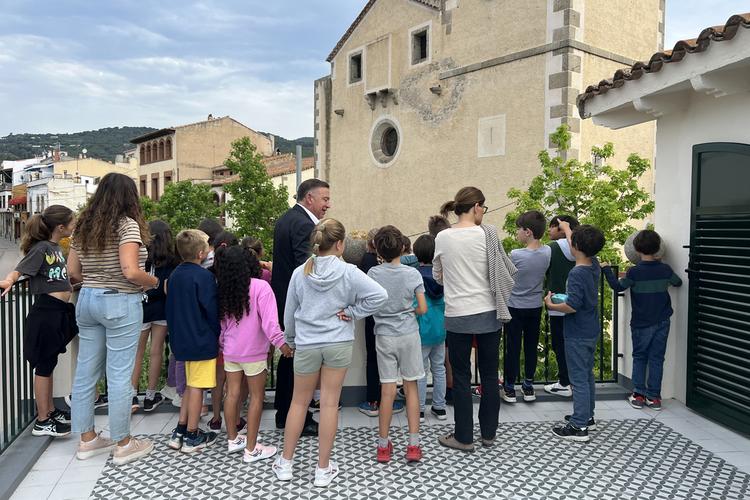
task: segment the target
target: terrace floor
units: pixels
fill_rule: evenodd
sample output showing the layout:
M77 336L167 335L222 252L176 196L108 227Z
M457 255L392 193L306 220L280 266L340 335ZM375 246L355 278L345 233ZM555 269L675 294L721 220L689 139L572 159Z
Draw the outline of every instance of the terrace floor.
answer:
M449 406L449 420L441 422L428 415L421 433L425 458L418 466L406 465L402 457L406 436L406 415L395 415L393 437L396 450L392 463L383 466L374 461L377 419L366 417L353 408L342 410L334 455L342 471L326 490L312 487L317 441L304 437L295 458L295 480L284 484L275 480L268 461L248 465L241 462L241 455L227 455L222 438L212 447L190 457L166 448L167 435L176 424L177 413L135 414L131 423L134 435L148 435L156 441L156 450L146 459L117 468L106 455L82 462L74 458L76 438L57 439L48 447L11 498L15 499L124 498L429 498L690 498L733 499L750 498L750 440L703 418L675 400L667 400L661 412L631 409L626 401L597 401L596 419L600 422L589 444L561 442L550 434L550 426L572 410L570 401L502 404L497 444L492 448L478 448L473 455L440 448L435 439L451 428L452 410ZM282 433L274 429L273 410L264 411L260 438L267 443L282 445ZM107 416L96 416L98 428L106 429Z

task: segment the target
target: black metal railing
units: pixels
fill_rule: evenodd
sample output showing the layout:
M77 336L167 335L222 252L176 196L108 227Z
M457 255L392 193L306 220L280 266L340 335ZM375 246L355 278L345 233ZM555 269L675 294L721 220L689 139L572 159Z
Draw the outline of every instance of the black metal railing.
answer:
M2 386L0 392L1 419L0 424L0 454L4 451L24 430L33 420L36 412L33 391L33 371L23 356L23 343L25 319L33 302L33 296L30 292L28 280L23 278L13 285L9 293L0 299L0 325L2 325L2 334L0 338L0 367L2 371Z

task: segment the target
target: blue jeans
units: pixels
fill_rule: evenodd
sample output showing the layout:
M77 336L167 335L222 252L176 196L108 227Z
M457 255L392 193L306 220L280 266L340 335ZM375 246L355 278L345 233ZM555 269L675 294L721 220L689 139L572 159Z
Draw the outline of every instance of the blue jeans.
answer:
M574 425L580 428L586 426L590 418L594 417L595 401L595 380L593 372L596 345L598 341L597 337L589 339L565 337L565 354L570 382L572 386L574 408L570 421Z
M631 328L633 349L633 357L632 380L635 392L650 398L661 398L661 386L663 374L663 365L670 326L670 320L668 319L654 325L643 328ZM648 378L646 381L646 373L648 367Z
M434 345L422 345L422 356L425 373L425 377L418 381L418 389L420 401L420 411L424 412L425 408L427 379L427 373L428 367L432 370L433 386L432 405L438 409L444 409L446 405L445 397L446 393L445 344L441 342L440 344Z
M94 404L96 383L106 372L109 403L108 409L110 437L116 442L130 436L130 423L132 390L131 379L143 316L141 293L106 293L108 289L82 288L77 302L76 317L79 329L79 349L72 393L72 431L79 433L94 430Z

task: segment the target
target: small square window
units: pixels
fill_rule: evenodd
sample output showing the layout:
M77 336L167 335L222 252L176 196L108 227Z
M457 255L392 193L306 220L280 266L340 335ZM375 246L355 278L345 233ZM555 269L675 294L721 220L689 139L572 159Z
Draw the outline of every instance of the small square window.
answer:
M428 28L412 33L412 65L415 65L425 61L428 59L428 49L429 45L428 32Z
M349 73L349 83L353 84L362 81L362 72L363 68L362 63L362 52L350 56Z

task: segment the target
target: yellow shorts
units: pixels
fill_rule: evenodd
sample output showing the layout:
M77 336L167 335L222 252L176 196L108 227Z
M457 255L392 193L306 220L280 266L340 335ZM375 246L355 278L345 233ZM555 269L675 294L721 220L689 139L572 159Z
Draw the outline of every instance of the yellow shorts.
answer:
M185 361L186 385L190 387L203 389L214 388L216 385L216 359L209 359L211 360L191 361Z
M267 361L265 360L254 362L233 362L225 360L224 363L224 370L227 372L238 372L243 371L246 377L250 377L259 375L267 369Z

